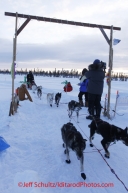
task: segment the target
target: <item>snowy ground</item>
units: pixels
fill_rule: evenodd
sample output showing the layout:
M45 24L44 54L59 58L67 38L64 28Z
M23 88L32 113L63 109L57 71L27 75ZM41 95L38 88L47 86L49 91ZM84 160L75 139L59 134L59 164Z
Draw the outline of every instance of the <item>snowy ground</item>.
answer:
M128 147L126 146L120 141L113 145L109 148L111 155L110 159L104 158L104 150L103 150L100 142L102 138L100 135L96 135L93 141L95 147L91 148L89 145L89 130L88 125L91 120L86 120L87 108L83 107L80 113L79 123L77 123L75 113L72 119L72 122L81 133L87 140L84 156L85 157L84 162L85 173L87 177L85 181L81 178L80 171L80 165L74 152L70 152L71 164L66 164L65 159L66 159L62 145L62 141L60 129L65 123L69 122L67 107L68 102L73 99L78 100L79 87L76 84L80 81L76 78L67 78L71 83L73 87L73 91L69 93L63 92L63 84L60 83L66 80L62 78L34 77L38 87L40 84L43 88L43 95L41 100L38 99L36 93L29 92L34 102L26 101L20 102L20 106L17 113L14 116L8 117L11 98L11 75L0 75L0 122L0 135L6 140L10 147L4 151L0 152L0 193L36 193L42 192L53 193L51 192L60 193L68 192L73 193L82 193L86 192L91 193L110 193L117 192L115 193L127 192L125 185L128 189ZM112 124L114 124L123 129L128 125L128 104L125 106L121 106L117 107L117 114L111 121L101 115L102 119L107 121ZM128 82L114 81L112 83L111 96L111 111L114 107L116 98L116 92L118 89L120 95L128 95L127 89L128 85ZM54 103L52 108L47 103L45 94L52 91L55 95L58 92L62 92L62 97L58 109ZM24 80L24 76L17 76L15 80L15 88L21 85L20 81ZM114 187L88 187L92 184L96 186L96 184L108 186L110 182ZM104 104L104 99L108 89L105 82L103 97L102 95L102 104ZM115 174L111 173L111 169L115 170ZM102 149L99 153L95 148ZM63 187L67 185L71 187ZM112 110L110 115L113 115Z

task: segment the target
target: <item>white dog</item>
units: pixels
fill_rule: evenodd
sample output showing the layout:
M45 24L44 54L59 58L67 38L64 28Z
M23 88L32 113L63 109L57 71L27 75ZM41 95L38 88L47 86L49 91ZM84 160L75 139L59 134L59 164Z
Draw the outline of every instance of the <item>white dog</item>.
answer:
M42 86L32 85L32 90L34 94L36 90L37 92L38 99L39 97L41 100L42 94Z
M37 86L36 85L32 85L32 90L34 94L37 89Z
M47 103L50 104L51 108L52 106L54 97L54 93L48 93L47 96Z

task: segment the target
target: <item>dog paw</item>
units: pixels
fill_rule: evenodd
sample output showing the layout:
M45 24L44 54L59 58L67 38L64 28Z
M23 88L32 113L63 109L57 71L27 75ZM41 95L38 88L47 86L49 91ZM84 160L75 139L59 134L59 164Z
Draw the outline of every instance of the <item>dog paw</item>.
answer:
M66 154L66 148L64 151L64 154Z
M81 173L81 176L85 181L86 177L85 173Z
M104 155L106 158L110 158L110 155L106 154Z
M64 143L62 144L63 148L65 147Z
M93 144L90 144L90 147L93 147Z
M65 159L66 163L70 164L72 162L70 160L66 160Z

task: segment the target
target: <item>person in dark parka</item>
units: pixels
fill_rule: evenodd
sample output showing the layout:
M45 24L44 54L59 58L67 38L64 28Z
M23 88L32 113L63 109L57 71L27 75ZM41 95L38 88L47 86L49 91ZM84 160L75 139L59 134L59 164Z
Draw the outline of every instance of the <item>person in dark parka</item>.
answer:
M35 83L34 81L34 77L32 73L32 71L28 71L30 72L27 74L27 80L28 88L31 88L31 85Z
M106 63L102 63L99 59L97 59L92 63L94 64L89 65L89 71L85 72L85 75L88 79L89 80L88 85L88 90L87 88L88 94L88 106L89 116L86 117L86 119L88 119L92 120L94 115L95 116L98 118L100 118L101 108L101 103L100 105L101 97L103 92L104 82L105 75L104 64ZM96 110L96 114L94 114L94 110Z

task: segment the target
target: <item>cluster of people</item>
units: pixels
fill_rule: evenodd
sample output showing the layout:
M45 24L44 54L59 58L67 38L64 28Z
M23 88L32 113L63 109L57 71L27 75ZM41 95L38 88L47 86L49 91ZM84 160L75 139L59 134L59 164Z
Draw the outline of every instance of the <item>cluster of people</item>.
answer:
M104 83L105 73L106 64L98 59L95 59L93 63L88 66L88 69L84 68L82 71L82 74L80 78L80 83L77 84L80 86L80 91L78 95L79 102L81 105L82 106L88 107L88 109L89 115L85 118L88 119L93 120L93 116L94 117L100 118L101 110L101 103L100 103L103 90ZM29 72L27 75L27 82L28 88L31 88L32 85L35 84L34 77L31 71L29 71ZM67 84L64 89L65 89L66 92L68 92L72 90L72 88L69 90L67 90ZM83 96L85 97L85 101L82 100ZM72 86L69 83L70 87Z
M85 118L88 119L93 120L93 116L94 117L100 118L101 110L101 102L100 104L102 94L103 92L104 80L105 76L105 72L106 64L98 59L94 60L93 64L92 64L88 66L88 70L85 68L83 69L81 78L80 79L80 83L77 84L80 86L80 91L78 95L79 101L82 106L84 106L84 104L82 98L83 94L85 97L85 107L89 107L88 108L89 115Z

